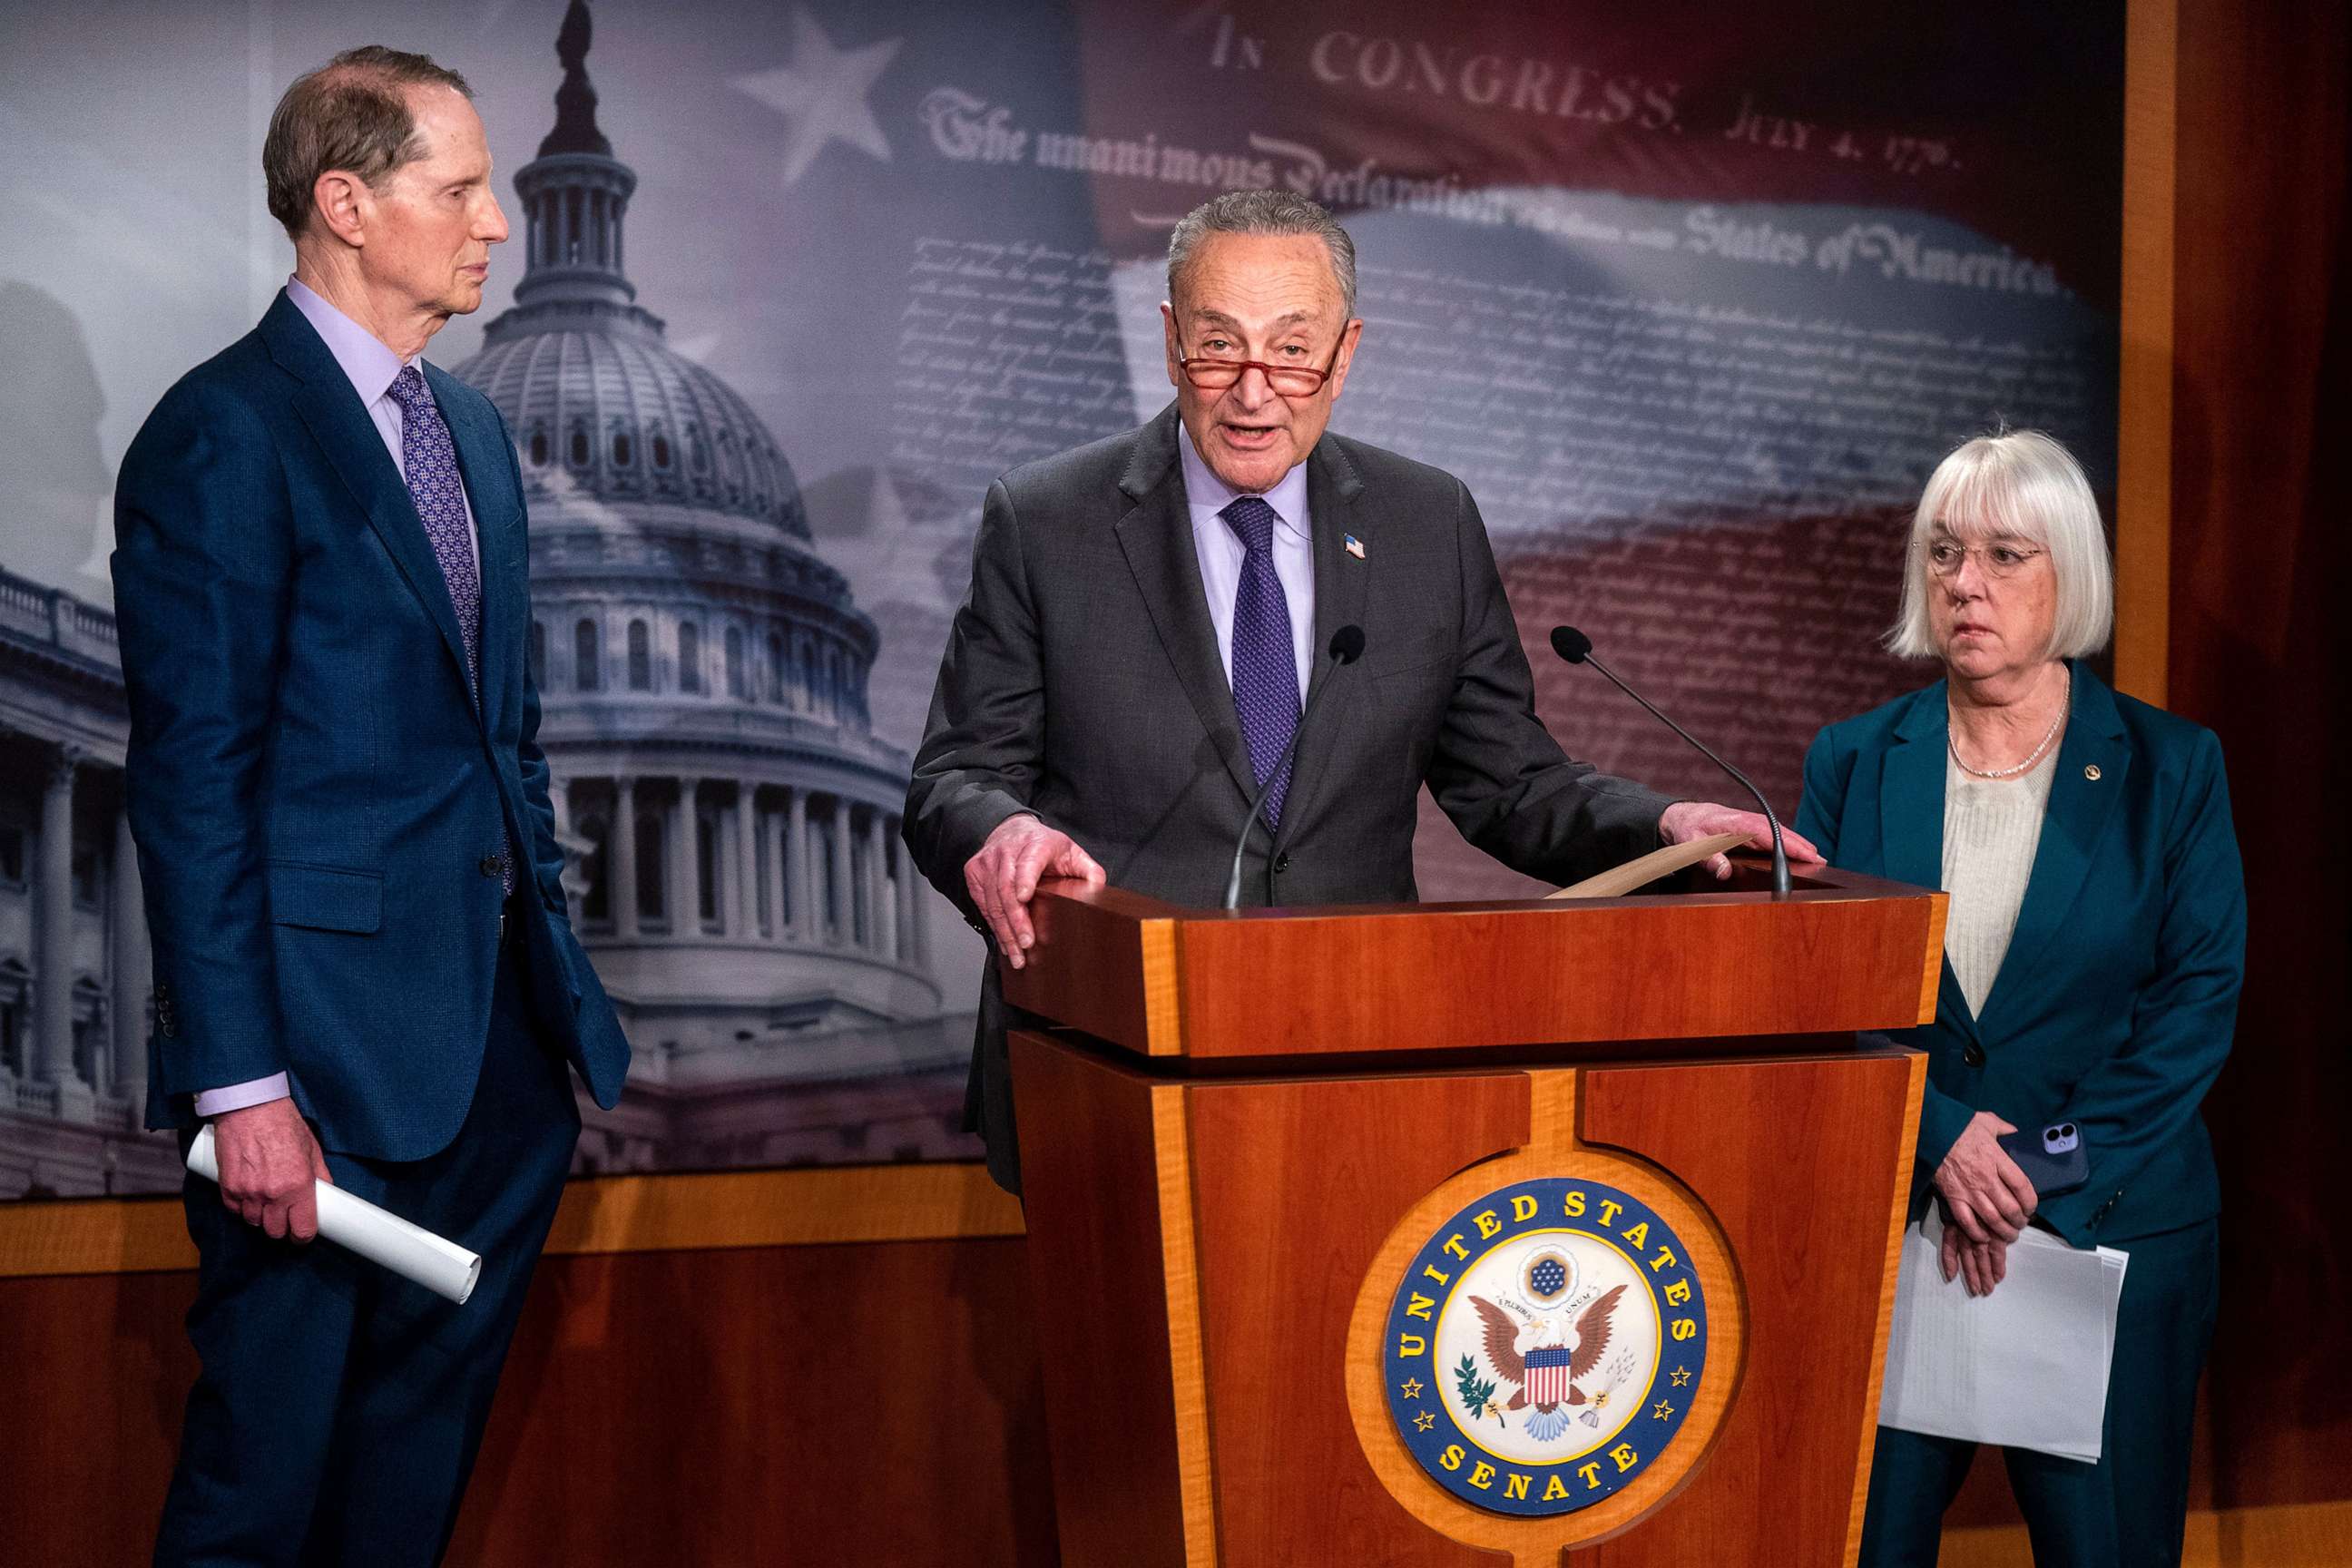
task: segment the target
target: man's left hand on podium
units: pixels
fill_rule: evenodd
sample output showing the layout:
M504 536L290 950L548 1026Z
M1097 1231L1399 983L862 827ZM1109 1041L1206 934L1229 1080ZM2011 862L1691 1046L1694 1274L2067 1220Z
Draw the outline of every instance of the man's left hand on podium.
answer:
M1770 823L1761 814L1736 809L1711 802L1682 801L1668 807L1660 819L1660 835L1664 843L1678 844L1729 831L1748 834L1748 847L1769 852L1773 845ZM1810 841L1784 826L1781 833L1786 853L1790 864L1822 864L1822 857ZM1702 863L1702 868L1717 880L1728 879L1731 868L1727 856L1718 854Z

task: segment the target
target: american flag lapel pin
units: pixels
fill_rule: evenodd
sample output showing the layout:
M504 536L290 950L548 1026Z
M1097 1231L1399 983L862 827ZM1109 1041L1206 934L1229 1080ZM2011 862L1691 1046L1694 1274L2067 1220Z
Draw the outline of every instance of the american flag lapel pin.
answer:
M1361 560L1365 559L1365 550L1361 542L1353 533L1344 535L1344 547L1347 552L1357 559Z

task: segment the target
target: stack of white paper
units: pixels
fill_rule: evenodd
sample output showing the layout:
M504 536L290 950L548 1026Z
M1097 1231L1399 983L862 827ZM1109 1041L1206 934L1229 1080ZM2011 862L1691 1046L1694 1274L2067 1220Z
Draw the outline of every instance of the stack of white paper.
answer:
M2095 1463L2100 1457L2104 1410L2127 1255L2106 1247L2078 1251L2049 1233L2028 1228L2007 1251L2007 1277L1989 1297L1970 1298L1961 1279L1943 1279L1937 1258L1943 1226L1933 1205L1924 1222L1905 1233L1879 1417L1882 1424L1923 1434L2025 1448Z

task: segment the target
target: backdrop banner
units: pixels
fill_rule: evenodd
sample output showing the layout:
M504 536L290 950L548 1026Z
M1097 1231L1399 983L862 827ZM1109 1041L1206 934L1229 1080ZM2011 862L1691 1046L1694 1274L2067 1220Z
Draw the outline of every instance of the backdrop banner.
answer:
M106 571L114 464L168 384L253 325L292 266L257 169L268 114L294 75L362 42L425 51L472 80L512 225L480 314L451 322L426 352L496 401L516 434L532 507L533 643L577 923L636 1048L620 1108L587 1111L583 1172L971 1157L958 1124L981 945L908 866L897 837L906 776L989 481L1008 468L1139 424L1171 399L1158 312L1172 222L1222 189L1286 187L1331 205L1358 242L1364 339L1334 427L1459 474L1487 519L1538 677L1538 707L1570 753L1685 794L1730 788L1614 690L1549 657L1549 628L1562 620L1791 811L1811 733L1925 679L1885 655L1909 508L1944 450L1998 425L2051 430L2113 494L2121 235L2124 8L2001 0L1921 12L1828 3L1645 9L1505 0L1467 12L1383 0L1223 10L1166 0L604 4L567 22L567 4L120 4L9 9L0 47L0 1196L163 1190L179 1179L169 1140L140 1131L150 965L121 799L125 721ZM1417 861L1424 898L1507 897L1538 889L1473 852L1425 800Z

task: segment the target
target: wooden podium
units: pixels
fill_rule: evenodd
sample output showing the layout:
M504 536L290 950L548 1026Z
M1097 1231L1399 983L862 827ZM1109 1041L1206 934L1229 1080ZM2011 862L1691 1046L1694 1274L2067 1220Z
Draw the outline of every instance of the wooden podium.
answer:
M1058 1026L1012 1036L1031 1268L1064 1562L1090 1568L1533 1564L1730 1568L1851 1564L1856 1552L1925 1060L1915 1052L1857 1046L1853 1031L1913 1026L1934 1016L1944 912L1942 894L1820 870L1776 903L1751 866L1724 889L1599 900L1204 912L1064 883L1036 897L1037 963L1003 974L1008 1001Z

